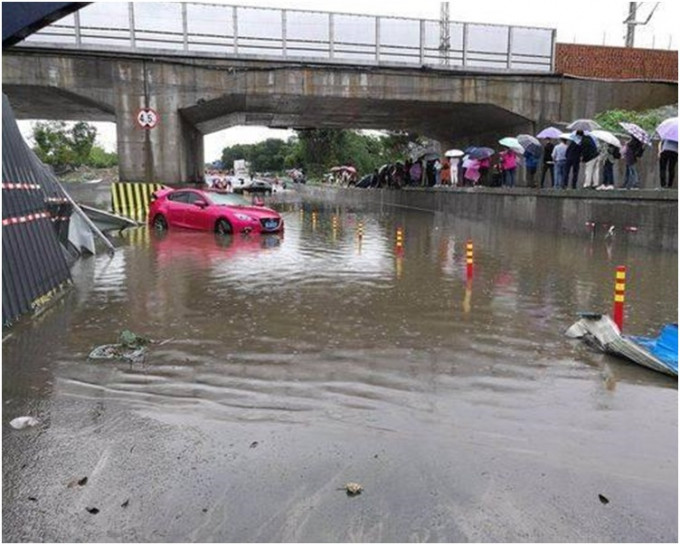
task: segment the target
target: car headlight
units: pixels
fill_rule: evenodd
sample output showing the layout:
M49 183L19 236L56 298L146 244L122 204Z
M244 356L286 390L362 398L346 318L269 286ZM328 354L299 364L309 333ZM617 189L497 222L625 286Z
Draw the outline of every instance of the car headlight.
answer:
M238 219L242 221L256 221L255 219L248 215L240 213L236 213L235 216Z

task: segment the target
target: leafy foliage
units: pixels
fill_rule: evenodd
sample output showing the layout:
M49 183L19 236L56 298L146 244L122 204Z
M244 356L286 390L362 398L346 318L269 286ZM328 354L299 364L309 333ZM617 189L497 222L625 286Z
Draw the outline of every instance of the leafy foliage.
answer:
M649 134L653 134L656 128L666 117L658 110L637 111L623 110L610 110L597 114L595 119L602 127L605 130L616 133L621 133L623 130L619 123L622 122L631 122L636 124L647 131Z
M58 172L65 172L76 168L82 165L86 165L99 168L113 166L118 163L117 155L113 153L108 153L100 147L94 145L97 133L97 129L93 125L83 122L76 123L70 127L65 121L51 121L49 122L37 122L33 128L33 138L36 144L34 150L36 154L43 162L52 166Z
M224 168L231 168L234 160L244 159L250 163L253 170L257 172L279 172L291 168L301 168L311 177L319 177L336 165L352 165L361 173L370 172L386 163L404 159L408 154L408 142L419 140L417 135L404 132L395 132L377 136L341 129L306 129L297 131L297 135L286 141L272 138L256 144L231 146L223 149L221 160Z

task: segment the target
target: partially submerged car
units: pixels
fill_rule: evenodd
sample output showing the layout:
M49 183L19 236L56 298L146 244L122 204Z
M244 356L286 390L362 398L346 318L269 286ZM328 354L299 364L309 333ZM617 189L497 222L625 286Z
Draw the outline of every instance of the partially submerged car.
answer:
M244 233L273 233L283 231L284 223L280 215L273 209L260 205L253 205L245 198L236 194L187 188L179 189L163 188L153 193L148 216L148 222L155 230L163 230L171 228L182 228L217 232L221 234Z

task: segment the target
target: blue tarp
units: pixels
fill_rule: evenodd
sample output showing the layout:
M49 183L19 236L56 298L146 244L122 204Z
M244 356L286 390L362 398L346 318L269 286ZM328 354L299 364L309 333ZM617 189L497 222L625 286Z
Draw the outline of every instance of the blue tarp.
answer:
M652 354L677 373L678 369L678 324L667 324L662 330L659 336L655 338L644 337L640 336L628 336L629 339L642 347Z

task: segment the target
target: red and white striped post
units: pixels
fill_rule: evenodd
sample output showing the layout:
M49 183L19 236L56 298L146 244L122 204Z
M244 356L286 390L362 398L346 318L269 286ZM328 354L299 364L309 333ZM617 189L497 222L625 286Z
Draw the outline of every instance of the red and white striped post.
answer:
M474 262L474 257L473 242L470 240L468 240L466 246L466 275L468 280L471 280L473 276Z
M624 317L625 288L626 276L626 266L618 266L616 270L615 291L614 302L613 319L620 331L623 331Z

